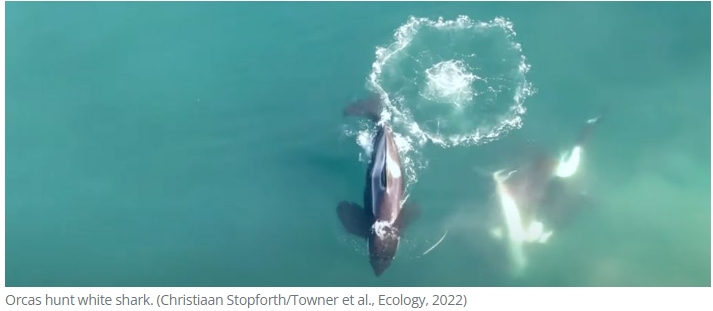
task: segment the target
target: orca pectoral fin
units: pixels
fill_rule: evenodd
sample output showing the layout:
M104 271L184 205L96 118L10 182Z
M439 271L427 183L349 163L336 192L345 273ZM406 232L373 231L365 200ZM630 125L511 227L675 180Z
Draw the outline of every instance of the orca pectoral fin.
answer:
M417 220L421 217L422 212L419 205L415 203L411 202L406 202L403 206L400 212L399 216L397 220L397 227L401 230L405 230Z
M370 228L369 220L363 208L357 204L349 202L343 201L338 204L337 213L340 220L345 229L350 233L363 238L367 238Z

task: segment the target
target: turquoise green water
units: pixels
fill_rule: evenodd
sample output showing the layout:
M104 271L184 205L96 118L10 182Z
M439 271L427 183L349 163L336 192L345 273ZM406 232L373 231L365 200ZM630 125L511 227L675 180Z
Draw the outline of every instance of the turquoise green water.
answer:
M710 118L710 3L506 3L10 3L6 4L6 286L711 286ZM412 16L453 19L462 14L486 22L500 15L511 21L531 70L525 76L536 92L524 100L523 126L502 134L492 143L444 148L429 142L407 158L429 165L415 171L418 181L410 185L411 199L418 201L424 212L390 269L377 279L371 270L361 241L344 233L334 210L340 200L360 201L366 164L358 158L363 152L352 132L360 129L355 121L342 118L343 106L367 94L376 48L394 42L394 32ZM524 140L548 147L565 144L575 136L585 120L606 109L608 118L597 128L588 147L582 180L596 205L554 235L549 243L532 251L527 275L513 279L502 265L506 258L479 228L478 216L493 192L472 167L492 167L519 156ZM504 50L488 49L505 39L495 33L478 43L460 42L476 35L434 33L418 37L419 51L477 50L483 66L494 69ZM400 77L414 72L412 67L390 66L390 90L399 90ZM446 229L450 228L444 241L424 257L419 257ZM425 108L409 106L421 120L430 120ZM471 112L474 121L487 112Z

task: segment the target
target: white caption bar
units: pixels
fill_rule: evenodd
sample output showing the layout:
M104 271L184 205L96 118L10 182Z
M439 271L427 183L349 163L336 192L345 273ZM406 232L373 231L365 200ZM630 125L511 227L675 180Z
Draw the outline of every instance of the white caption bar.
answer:
M512 309L527 310L639 310L651 308L655 310L711 310L710 288L405 288L345 288L3 288L2 310L115 310L123 308L132 309L177 310L199 309L232 310L244 309L259 310L307 310L340 308L354 310L401 310L410 309L467 310L479 309L486 310L508 310Z

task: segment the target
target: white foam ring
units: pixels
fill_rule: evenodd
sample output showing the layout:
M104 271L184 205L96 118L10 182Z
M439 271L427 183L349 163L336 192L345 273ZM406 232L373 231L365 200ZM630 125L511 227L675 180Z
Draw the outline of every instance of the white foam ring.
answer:
M407 190L417 182L417 171L427 166L428 161L420 156L421 147L429 142L444 148L484 144L497 139L511 130L521 128L525 111L524 100L535 92L525 77L530 68L522 51L520 44L514 41L516 35L511 22L504 18L499 17L487 22L475 21L466 16L460 16L453 20L418 18L412 16L394 32L394 42L376 48L376 58L367 82L367 88L381 97L385 105L380 120L390 122L394 132L407 178ZM350 131L364 151L360 156L361 161L368 161L374 130L373 125L363 122L358 130Z

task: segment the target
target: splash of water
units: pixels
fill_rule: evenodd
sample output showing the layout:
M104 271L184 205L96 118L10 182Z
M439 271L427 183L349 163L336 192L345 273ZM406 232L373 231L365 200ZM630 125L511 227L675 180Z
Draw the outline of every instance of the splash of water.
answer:
M436 64L425 71L427 80L425 91L420 95L429 100L440 103L452 104L457 107L461 107L471 101L475 95L472 83L477 79L482 79L471 72L465 63L460 60L448 60Z
M407 193L418 180L418 172L428 166L428 158L422 155L422 147L429 142L444 148L484 144L499 138L511 130L520 128L525 111L524 100L534 93L534 89L525 77L530 68L520 46L516 41L512 23L506 19L499 17L487 22L475 21L466 16L460 16L454 20L420 18L411 17L395 31L392 43L376 48L376 57L367 81L367 89L380 96L384 104L380 122L389 122L393 129L405 171ZM374 132L372 124L362 122L357 129L347 129L347 135L356 136L357 143L364 149L359 159L364 162L368 161Z

